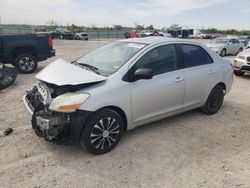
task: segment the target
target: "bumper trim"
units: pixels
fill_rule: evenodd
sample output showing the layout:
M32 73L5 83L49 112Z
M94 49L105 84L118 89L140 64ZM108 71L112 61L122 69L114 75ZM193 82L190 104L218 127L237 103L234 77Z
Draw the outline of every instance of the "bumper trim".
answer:
M26 95L24 95L23 98L23 102L25 106L26 111L28 115L30 118L31 119L32 119L33 113L34 113L29 104L26 98Z

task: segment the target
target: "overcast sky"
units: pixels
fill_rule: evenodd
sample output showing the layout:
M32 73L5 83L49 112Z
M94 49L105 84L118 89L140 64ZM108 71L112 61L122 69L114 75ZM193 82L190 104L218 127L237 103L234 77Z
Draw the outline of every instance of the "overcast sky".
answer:
M0 0L0 9L1 23L6 24L33 24L38 25L48 23L49 20L53 20L59 24L75 24L85 26L90 26L94 25L99 26L112 26L113 24L117 24L127 26L134 26L135 23L148 25L152 24L157 28L167 27L174 23L177 23L183 26L206 27L215 27L221 29L227 29L231 28L240 29L250 29L250 0Z

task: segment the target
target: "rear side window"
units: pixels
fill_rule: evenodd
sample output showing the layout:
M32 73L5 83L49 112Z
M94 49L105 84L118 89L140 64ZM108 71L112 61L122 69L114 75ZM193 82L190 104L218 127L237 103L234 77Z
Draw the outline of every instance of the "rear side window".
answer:
M182 44L181 46L183 53L183 57L184 67L191 67L203 65L213 63L213 59L211 57L204 49L199 46L186 44Z
M153 73L153 75L163 74L164 73L172 71L177 69L177 55L175 47L175 45L164 45L166 46L161 46L154 49L145 54L136 64L135 66L136 70L142 68L152 69Z

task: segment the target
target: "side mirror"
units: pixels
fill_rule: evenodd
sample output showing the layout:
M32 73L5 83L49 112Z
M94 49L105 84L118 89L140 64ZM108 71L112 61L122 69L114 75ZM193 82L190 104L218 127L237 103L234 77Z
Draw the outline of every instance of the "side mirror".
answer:
M232 45L234 43L230 42L229 41L228 45Z
M152 79L153 77L153 73L152 69L142 69L144 68L136 70L133 77L134 77L134 80L147 79Z

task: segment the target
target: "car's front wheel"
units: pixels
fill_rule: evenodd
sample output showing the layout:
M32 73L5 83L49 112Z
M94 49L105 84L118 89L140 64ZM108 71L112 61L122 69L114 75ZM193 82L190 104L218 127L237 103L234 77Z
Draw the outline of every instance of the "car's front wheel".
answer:
M94 113L87 122L82 131L81 137L80 140L81 146L86 148L90 153L98 155L100 154L104 154L112 150L119 142L121 138L124 131L124 124L123 120L120 115L116 112L110 109L103 109Z
M201 108L202 112L208 115L211 115L217 113L221 107L224 99L224 91L222 87L223 86L217 85L212 89L212 90L208 98L206 104Z

